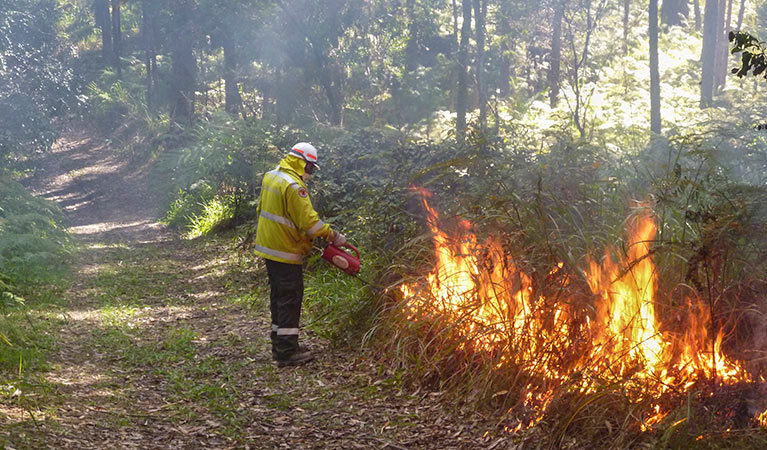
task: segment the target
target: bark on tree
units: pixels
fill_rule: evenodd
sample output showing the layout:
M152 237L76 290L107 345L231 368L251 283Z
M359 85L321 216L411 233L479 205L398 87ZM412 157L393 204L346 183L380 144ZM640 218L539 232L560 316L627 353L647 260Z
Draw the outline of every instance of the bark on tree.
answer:
M623 9L623 39L622 48L624 56L628 56L628 45L630 26L629 28L630 12L630 0L624 0ZM559 25L561 28L561 17L559 21Z
M658 0L650 0L649 7L649 44L650 54L649 58L650 64L650 81L651 115L651 131L656 134L660 134L662 128L660 107L661 105L659 68L658 45Z
M458 34L458 10L456 0L452 0L453 23L453 41L457 49L459 43Z
M715 93L719 93L723 90L726 80L729 49L729 41L728 36L731 26L732 0L720 0L719 11L721 15L719 18L719 33L717 45L717 53L715 66Z
M94 12L94 17L96 25L100 28L102 40L102 56L104 63L111 64L113 60L112 35L112 29L110 7L110 0L95 0L93 4Z
M462 0L462 12L463 22L461 28L461 34L458 52L457 70L458 72L456 94L456 138L460 146L465 142L466 122L466 114L468 107L468 74L469 58L468 49L471 30L471 21L472 9L471 0Z
M484 77L485 45L485 20L487 4L486 0L473 0L475 20L476 49L475 68L475 73L479 112L479 125L480 135L484 136L487 126L487 96L486 83Z
M171 72L172 79L171 88L171 115L177 123L191 122L194 109L194 97L196 81L197 64L193 50L193 18L194 0L173 0L172 7L174 18L172 35L170 39L170 51L172 63Z
M342 122L341 103L338 98L335 91L331 63L330 59L320 51L319 46L314 43L310 37L310 47L319 71L318 75L320 84L325 92L330 108L330 121L332 125L340 125Z
M549 90L549 95L550 105L553 109L557 106L560 86L561 60L561 46L562 22L564 14L565 0L558 0L555 4L556 9L553 17L552 32L551 64L547 75L547 79ZM631 0L626 0L626 6ZM624 33L627 33L627 29L624 29Z
M237 79L237 69L238 63L235 44L234 40L231 35L231 31L227 30L222 33L222 44L224 55L225 108L226 112L233 115L237 115L241 111L242 103L242 99L240 95Z
M664 0L661 11L661 19L664 24L668 26L677 26L682 24L689 14L689 0Z
M510 55L512 48L510 43L512 38L510 37L511 29L510 18L502 9L498 16L497 28L499 36L501 40L500 46L499 79L498 91L501 98L507 98L510 92L511 66L511 59Z
M740 7L738 15L737 25L736 30L740 31L741 29L744 17L745 8L746 0L742 0L740 4Z
M113 49L113 65L117 73L118 77L121 77L121 65L120 61L122 49L121 26L121 0L112 0L112 27Z
M146 73L146 96L147 104L151 110L155 105L154 93L157 82L157 67L156 58L157 54L156 45L157 36L155 3L151 0L142 0L142 26L141 33L142 33L145 56L144 60Z
M703 44L701 58L702 69L701 82L701 99L700 104L701 108L706 108L712 105L714 89L714 77L718 30L717 26L718 22L718 10L719 8L717 0L707 0L705 5L703 31Z

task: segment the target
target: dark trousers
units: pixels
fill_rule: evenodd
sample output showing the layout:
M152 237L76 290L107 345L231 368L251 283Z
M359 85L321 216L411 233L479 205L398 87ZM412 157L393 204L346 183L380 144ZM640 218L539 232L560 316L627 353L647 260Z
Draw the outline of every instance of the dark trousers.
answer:
M271 337L273 358L282 360L298 350L298 331L303 295L303 267L299 264L289 264L266 259L266 267L271 288L270 299L270 305L272 325Z

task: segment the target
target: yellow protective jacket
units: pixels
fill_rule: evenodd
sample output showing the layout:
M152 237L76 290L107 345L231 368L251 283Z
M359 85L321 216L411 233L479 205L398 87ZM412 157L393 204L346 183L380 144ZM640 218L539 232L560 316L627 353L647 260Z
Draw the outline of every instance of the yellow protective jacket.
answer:
M259 217L256 235L255 253L267 259L290 264L302 264L303 256L311 250L311 239L318 237L329 239L332 234L330 226L322 222L312 206L307 188L301 177L304 173L305 162L297 156L289 155L281 160L278 167L264 175L257 213Z

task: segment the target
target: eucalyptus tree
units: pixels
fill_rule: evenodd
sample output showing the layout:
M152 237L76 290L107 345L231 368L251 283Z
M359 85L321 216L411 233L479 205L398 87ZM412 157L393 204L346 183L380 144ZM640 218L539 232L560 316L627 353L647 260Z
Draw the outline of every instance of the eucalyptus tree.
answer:
M714 89L715 64L718 35L717 29L719 8L718 1L725 1L723 0L707 0L705 4L703 31L703 42L701 58L702 73L701 80L701 94L700 107L705 108L711 106L713 101Z
M110 0L94 0L92 6L93 4L94 17L96 26L100 29L102 46L101 49L103 61L110 64L113 60L112 39L112 25L110 9Z
M562 23L565 9L567 6L567 0L555 0L554 7L555 11L553 17L552 28L551 49L550 68L548 74L549 99L551 108L557 107L560 88L562 51Z
M660 78L659 73L658 38L659 31L658 28L658 0L650 0L649 7L649 49L650 53L649 57L650 73L650 118L651 130L653 133L660 134L662 129L661 112Z
M194 97L196 89L197 63L194 53L194 46L197 29L195 19L197 5L195 0L169 0L169 9L171 13L171 18L169 43L172 66L171 71L171 90L170 94L171 110L171 116L178 122L188 122L193 119L194 111Z
M198 23L206 35L210 37L210 43L214 49L221 49L223 58L223 67L218 69L224 81L224 99L226 112L235 115L242 112L243 102L240 91L241 67L245 63L243 47L249 46L256 37L254 30L260 25L258 19L270 5L264 0L199 0L198 13Z
M467 123L466 122L466 115L468 108L468 86L469 48L471 29L471 23L472 7L471 0L462 0L462 23L456 68L457 72L456 99L456 135L459 145L464 144Z
M662 23L668 26L675 26L682 25L683 21L686 20L689 14L689 0L663 0L662 9L660 9L660 16Z
M112 0L111 3L112 11L112 15L111 19L112 23L112 63L119 77L121 77L122 68L121 64L122 50L122 28L121 23L122 19L121 12L121 8L122 0Z

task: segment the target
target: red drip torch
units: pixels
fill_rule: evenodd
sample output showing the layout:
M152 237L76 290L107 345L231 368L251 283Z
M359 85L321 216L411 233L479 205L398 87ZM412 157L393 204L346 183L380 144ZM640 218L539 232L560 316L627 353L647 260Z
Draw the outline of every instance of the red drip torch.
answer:
M359 251L355 247L347 243L341 247L346 247L352 250L356 253L356 257L348 252L339 247L329 243L322 254L322 258L326 260L343 271L353 276L358 274L361 266L360 255Z

